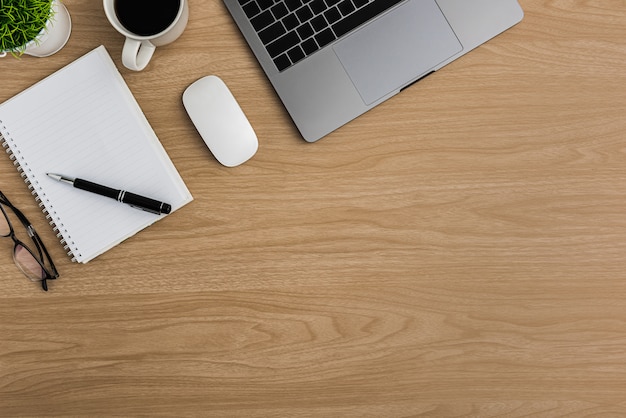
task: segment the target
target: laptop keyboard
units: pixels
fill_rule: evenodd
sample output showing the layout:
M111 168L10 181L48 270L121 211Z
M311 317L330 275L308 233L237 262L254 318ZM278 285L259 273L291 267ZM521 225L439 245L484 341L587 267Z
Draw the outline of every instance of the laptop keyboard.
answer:
M320 49L403 0L238 0L244 11L279 71L284 70Z

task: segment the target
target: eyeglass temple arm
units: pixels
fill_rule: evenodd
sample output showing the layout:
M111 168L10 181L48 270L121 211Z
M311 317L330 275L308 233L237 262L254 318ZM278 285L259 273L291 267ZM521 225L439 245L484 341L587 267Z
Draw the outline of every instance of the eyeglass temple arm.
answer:
M53 273L56 273L56 268L43 242L30 222L24 214L10 202L2 192L0 192L0 200L2 200L2 203L10 207L23 225L27 231L28 235L32 238L34 243L35 243L40 256L41 257L45 256L53 270ZM44 286L44 290L47 290L47 285L43 279L42 282L42 286Z

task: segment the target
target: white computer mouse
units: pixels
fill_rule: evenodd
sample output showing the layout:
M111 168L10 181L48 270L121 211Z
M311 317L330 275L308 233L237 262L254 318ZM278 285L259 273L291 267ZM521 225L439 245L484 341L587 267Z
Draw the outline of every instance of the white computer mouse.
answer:
M256 152L258 148L258 139L253 129L238 103L224 82L218 76L206 76L192 83L183 93L183 104L189 116L200 135L216 159L223 165L229 167L238 166L251 158Z

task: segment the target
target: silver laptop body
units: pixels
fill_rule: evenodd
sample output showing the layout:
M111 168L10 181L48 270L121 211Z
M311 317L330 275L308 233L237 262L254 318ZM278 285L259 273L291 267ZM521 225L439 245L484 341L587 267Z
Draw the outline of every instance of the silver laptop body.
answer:
M283 0L282 0L223 0L227 7L300 132L306 141L314 142L391 97L427 75L439 69L519 22L523 17L523 11L516 0ZM322 6L328 8L314 21L304 22L313 12L317 13ZM349 27L365 17L369 19L354 29Z

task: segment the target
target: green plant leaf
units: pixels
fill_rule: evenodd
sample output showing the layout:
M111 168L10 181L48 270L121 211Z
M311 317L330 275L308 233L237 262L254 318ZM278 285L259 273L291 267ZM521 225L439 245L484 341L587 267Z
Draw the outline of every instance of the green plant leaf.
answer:
M48 20L51 16L51 10L52 0L0 0L0 51L6 51L10 52L15 56L21 55L24 51L26 44L35 39L44 28Z

